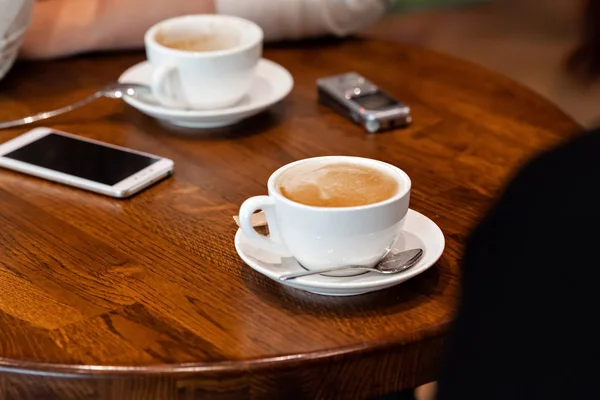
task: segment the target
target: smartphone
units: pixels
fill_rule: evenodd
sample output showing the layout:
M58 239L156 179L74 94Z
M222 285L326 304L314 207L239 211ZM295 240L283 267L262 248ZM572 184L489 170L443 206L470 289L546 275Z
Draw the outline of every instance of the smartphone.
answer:
M15 171L116 198L126 198L171 175L173 170L173 161L156 156L46 128L36 128L14 139L0 145L0 166Z
M410 109L407 105L395 99L366 78L354 72L322 78L317 81L318 96L319 102L331 108L342 115L363 126L368 132L373 133L405 126L411 123L412 119Z

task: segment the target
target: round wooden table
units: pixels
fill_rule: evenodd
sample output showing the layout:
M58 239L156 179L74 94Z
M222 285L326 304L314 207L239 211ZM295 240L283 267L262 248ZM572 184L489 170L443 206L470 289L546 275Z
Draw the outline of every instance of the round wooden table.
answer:
M571 135L580 127L552 104L512 81L468 63L425 50L388 42L348 40L268 48L264 55L289 69L296 81L290 96L267 112L230 128L193 132L168 128L115 100L100 100L81 110L47 122L49 126L88 137L168 157L176 162L176 175L128 200L115 200L7 171L0 171L0 398L95 399L306 398L364 399L433 381L458 295L458 272L464 239L515 167L530 155ZM393 289L349 298L324 297L281 286L245 266L234 251L233 240L237 228L232 218L245 198L266 193L266 178L281 165L306 157L337 154L355 155L383 160L403 168L413 179L411 207L433 219L445 233L448 247L436 267ZM0 120L8 120L73 102L116 79L128 67L144 59L143 53L89 56L46 63L19 64L0 84ZM411 106L415 122L408 128L372 135L316 102L316 78L348 71L359 71ZM0 131L0 143L30 128Z

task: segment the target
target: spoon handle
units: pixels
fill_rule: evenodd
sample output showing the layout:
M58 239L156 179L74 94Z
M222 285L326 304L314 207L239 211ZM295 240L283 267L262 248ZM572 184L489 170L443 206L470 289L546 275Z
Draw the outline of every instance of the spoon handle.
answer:
M337 271L353 269L359 269L373 271L373 269L359 266L342 266L340 267L335 267L326 269L307 271L302 272L283 275L279 277L279 280L285 281L301 277L332 272Z
M98 92L84 99L61 108L51 111L41 112L37 114L16 120L3 122L0 122L0 129L4 129L28 124L47 119L69 112L75 109L86 105L102 96L101 92Z

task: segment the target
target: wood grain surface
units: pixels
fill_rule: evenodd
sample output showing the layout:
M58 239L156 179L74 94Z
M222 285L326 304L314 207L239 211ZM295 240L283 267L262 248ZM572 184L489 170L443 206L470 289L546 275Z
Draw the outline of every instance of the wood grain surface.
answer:
M0 171L0 399L151 399L252 398L363 399L433 381L458 294L458 272L464 239L517 165L530 155L577 132L579 127L556 107L512 81L465 62L424 50L387 42L350 40L269 47L264 55L289 69L296 81L290 96L267 112L230 128L196 132L166 127L117 100L99 100L88 107L47 122L47 126L174 159L176 175L128 200L115 200L7 171ZM446 234L447 249L436 267L396 288L351 298L322 297L279 285L248 268L238 257L232 245L236 227L232 218L245 198L266 193L266 179L278 167L304 157L341 154L369 157L395 164L411 176L413 183L411 207L433 219ZM144 59L142 52L90 56L44 63L19 63L0 85L0 120L9 120L73 102L114 80L128 67ZM321 76L357 70L412 107L414 122L410 128L372 135L316 102L315 80ZM0 143L24 132L30 127L0 131Z

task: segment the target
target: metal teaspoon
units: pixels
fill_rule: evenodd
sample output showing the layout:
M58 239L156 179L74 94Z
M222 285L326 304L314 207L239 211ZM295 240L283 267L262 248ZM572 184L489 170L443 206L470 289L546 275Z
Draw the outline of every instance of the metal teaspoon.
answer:
M383 274L395 274L406 270L412 267L419 261L423 254L423 250L419 248L405 251L386 257L375 266L373 268L369 268L361 266L344 266L320 270L306 271L297 273L282 275L278 280L285 281L301 277L338 271L354 269L375 272Z
M0 121L0 129L9 128L28 124L42 120L48 119L84 106L99 98L104 97L116 99L121 98L124 96L138 97L142 94L150 93L150 88L147 86L139 84L127 83L113 83L100 90L84 99L64 107L51 111L42 112L37 114L16 120L3 122Z

